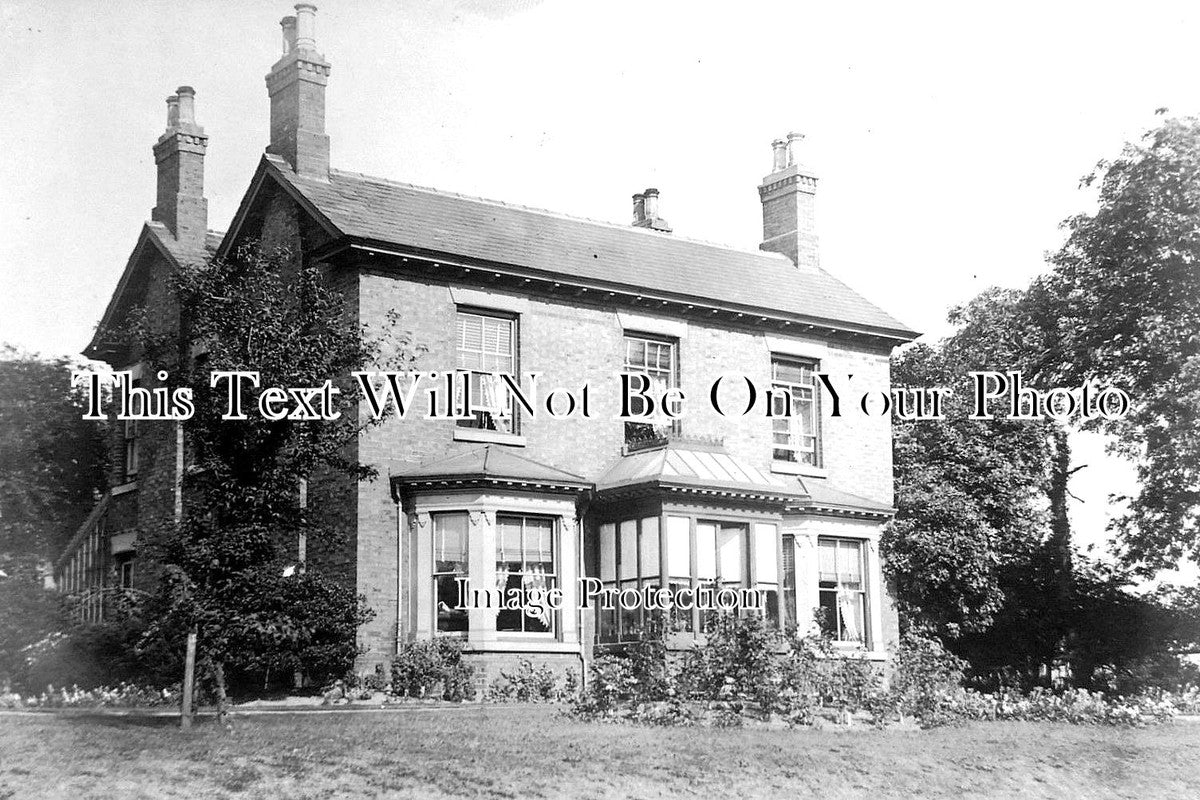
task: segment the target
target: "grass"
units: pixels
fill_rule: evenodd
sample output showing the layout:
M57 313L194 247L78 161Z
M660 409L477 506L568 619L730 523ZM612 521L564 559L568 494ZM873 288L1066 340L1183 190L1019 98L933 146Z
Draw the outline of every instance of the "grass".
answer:
M1200 725L1180 722L1141 730L1026 723L991 723L929 731L660 729L578 723L561 718L554 707L528 706L404 710L388 713L278 714L236 718L230 732L202 720L191 733L180 732L174 719L100 716L0 715L0 798L290 798L483 798L862 797L1184 797L1200 796L1195 754L1200 746Z

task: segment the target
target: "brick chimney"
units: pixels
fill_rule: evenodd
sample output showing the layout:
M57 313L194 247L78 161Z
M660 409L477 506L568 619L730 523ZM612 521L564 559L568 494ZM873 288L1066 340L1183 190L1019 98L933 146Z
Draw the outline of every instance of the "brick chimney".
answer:
M325 92L331 66L315 48L315 20L316 6L310 3L297 3L295 7L296 15L282 18L283 54L266 77L270 106L270 142L266 151L283 157L299 175L327 181L329 170L329 138L325 132Z
M784 254L802 269L817 269L819 265L817 236L815 222L815 197L817 178L811 170L799 162L798 151L803 134L789 133L786 140L780 139L772 142L773 156L772 173L766 177L758 188L763 208L763 239L760 249Z
M151 213L151 218L166 225L177 240L203 244L207 226L207 202L203 195L204 161L207 139L203 129L195 121L194 90L189 86L180 86L175 94L167 98L167 128L153 147L157 171L156 204Z
M659 216L658 204L659 192L656 188L648 188L644 192L633 195L633 226L647 228L670 234L672 230L666 220Z

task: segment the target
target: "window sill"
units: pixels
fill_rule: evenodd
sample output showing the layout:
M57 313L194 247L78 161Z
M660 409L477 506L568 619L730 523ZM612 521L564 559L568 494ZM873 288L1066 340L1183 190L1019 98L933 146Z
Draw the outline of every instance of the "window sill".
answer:
M517 447L526 447L526 438L520 435L488 430L460 427L456 427L453 436L454 441L491 443Z
M865 649L859 645L853 643L833 642L833 648L835 657L853 657L871 661L886 661L888 657L887 651L873 650Z
M110 495L116 497L137 490L138 486L138 480L134 479L115 487L110 490Z
M828 469L793 462L783 461L771 461L771 473L825 478L828 477Z
M581 652L582 647L580 643L562 642L552 639L514 637L510 636L490 641L465 643L463 648L464 652L492 652L496 653L507 652L521 652L564 653L577 654Z

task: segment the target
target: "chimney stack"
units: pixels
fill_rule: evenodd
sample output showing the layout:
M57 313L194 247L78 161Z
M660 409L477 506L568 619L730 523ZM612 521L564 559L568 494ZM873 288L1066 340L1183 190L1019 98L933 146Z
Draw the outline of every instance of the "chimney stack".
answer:
M203 128L195 123L194 88L182 85L173 96L167 97L167 128L153 147L157 171L156 205L151 213L151 218L166 225L177 240L202 245L207 229L207 202L203 195L204 162L207 140Z
M669 234L672 230L666 220L659 216L658 205L659 191L655 188L648 188L644 192L633 195L634 218L633 226L647 228Z
M758 188L763 208L763 239L760 249L784 254L802 269L815 269L819 268L818 243L815 221L815 197L817 178L813 172L799 162L799 150L803 135L795 132L788 134L786 140L778 139L772 142L772 173L766 177Z
M266 77L270 106L270 141L267 152L283 157L299 175L327 181L329 170L329 138L325 132L325 92L331 66L315 48L315 5L301 2L295 5L296 15L284 17L281 21L283 40L283 54Z

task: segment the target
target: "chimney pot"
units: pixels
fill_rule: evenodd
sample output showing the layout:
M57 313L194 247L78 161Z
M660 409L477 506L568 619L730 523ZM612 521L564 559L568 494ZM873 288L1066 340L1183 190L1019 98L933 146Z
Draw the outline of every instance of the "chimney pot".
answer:
M647 188L644 192L644 218L651 221L658 219L658 205L659 191L655 188Z
M194 104L195 92L193 88L189 86L182 86L177 89L177 119L179 126L188 126L195 125L195 109Z
M771 143L773 152L773 162L772 171L775 172L781 171L786 168L788 164L787 155L787 142L783 139L776 139Z
M295 49L297 36L297 18L293 15L282 17L280 22L282 33L282 41L283 55L287 55Z
M644 222L646 218L645 211L645 196L641 193L637 193L632 196L633 202L633 221L634 225Z
M803 133L795 132L790 132L787 136L787 165L790 166L799 163L799 150L800 142L805 138Z
M643 192L633 195L634 207L634 218L633 225L637 227L646 228L669 234L671 229L667 222L659 216L659 191L655 188L647 188Z
M176 94L166 98L167 108L167 129L171 130L179 128L179 98Z
M296 13L295 48L301 50L315 50L315 17L317 6L311 3L297 3L295 7Z

